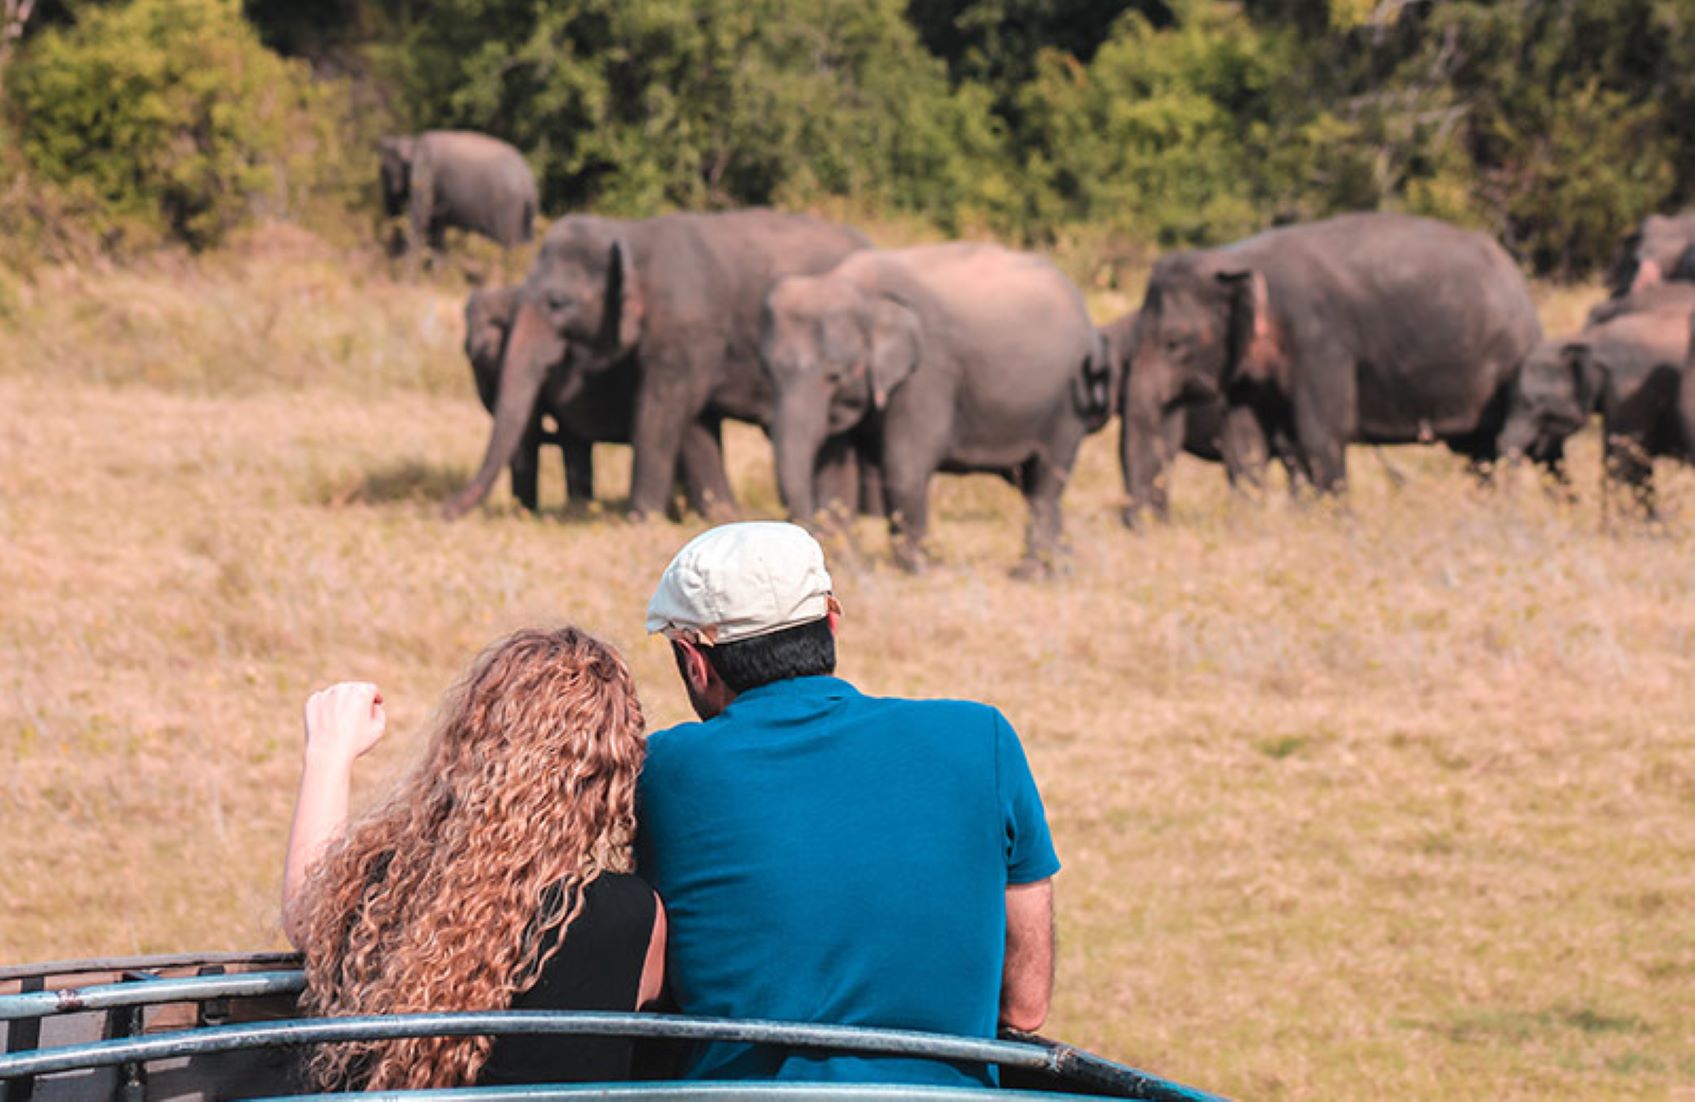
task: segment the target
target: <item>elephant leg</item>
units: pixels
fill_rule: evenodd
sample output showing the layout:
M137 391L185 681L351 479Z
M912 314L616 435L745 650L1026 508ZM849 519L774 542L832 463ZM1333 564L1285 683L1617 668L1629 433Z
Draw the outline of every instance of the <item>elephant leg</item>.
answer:
M721 438L721 418L714 418L692 420L684 429L678 460L678 470L689 507L707 519L717 522L733 519L737 513L737 505L727 477L723 457Z
M1257 413L1250 405L1231 406L1226 413L1220 439L1220 450L1230 487L1256 497L1264 491L1265 472L1269 462L1269 448Z
M724 475L721 451L707 429L705 438L696 422L686 385L689 370L685 364L644 364L648 376L637 398L632 436L633 464L629 512L632 520L663 513L671 493L680 458L687 447L689 479L699 479L703 497L712 487L722 486L727 494L727 479ZM701 465L716 466L716 473L708 474Z
M593 444L561 428L559 442L562 451L568 504L585 505L593 500L594 494L593 465Z
M925 557L922 546L927 529L928 488L932 472L918 469L902 470L891 468L885 487L889 503L889 522L895 563L908 572L919 572L925 567Z
M1605 464L1607 476L1629 488L1632 499L1643 516L1650 520L1659 520L1653 475L1653 461L1640 443L1627 437L1610 437L1606 444Z
M542 429L540 417L536 415L527 427L509 464L513 496L525 510L536 512L539 508L539 496L538 483Z
M951 418L925 415L926 410L904 409L898 417L891 411L886 421L882 448L884 484L894 557L898 566L911 572L921 571L926 563L923 545L928 523L928 492L931 479L942 464L952 431Z
M1303 472L1315 491L1321 494L1341 493L1346 487L1345 440L1321 410L1297 402L1295 431L1298 444L1298 456Z
M1014 570L1014 577L1031 578L1051 575L1056 569L1061 547L1062 517L1060 503L1069 475L1069 467L1043 454L1038 454L1025 465L1023 478L1029 517L1026 533L1026 548L1024 558Z
M835 527L844 527L850 524L860 509L860 482L859 457L851 437L844 434L827 438L819 452L814 475L814 501L816 509Z
M1355 384L1355 366L1352 359L1338 350L1316 351L1308 362L1310 377L1308 385L1297 388L1293 398L1294 434L1302 466L1315 491L1320 494L1342 493L1346 487L1346 444L1354 434L1357 399Z
M887 506L883 475L880 464L870 450L862 450L858 456L859 486L859 515L880 518L886 516Z

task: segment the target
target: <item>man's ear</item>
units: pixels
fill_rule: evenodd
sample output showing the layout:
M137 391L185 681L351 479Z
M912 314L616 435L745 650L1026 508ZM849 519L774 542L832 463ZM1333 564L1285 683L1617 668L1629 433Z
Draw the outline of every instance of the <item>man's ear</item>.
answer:
M673 644L676 651L678 664L685 678L697 692L704 690L709 686L716 673L700 647L690 640L682 639L674 639Z

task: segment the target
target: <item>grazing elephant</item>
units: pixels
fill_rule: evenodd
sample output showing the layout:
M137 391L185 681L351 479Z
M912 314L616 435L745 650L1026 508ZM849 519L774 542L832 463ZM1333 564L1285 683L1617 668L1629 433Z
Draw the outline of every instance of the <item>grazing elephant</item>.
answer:
M1422 218L1374 212L1278 228L1226 247L1169 254L1155 264L1136 331L1131 370L1123 394L1123 463L1130 500L1124 520L1133 526L1146 508L1162 512L1167 413L1176 405L1224 400L1231 418L1251 412L1267 439L1280 443L1302 476L1322 493L1345 486L1345 447L1350 442L1399 443L1441 440L1479 465L1493 459L1510 377L1541 339L1540 324L1523 276L1499 245L1484 235Z
M456 227L481 234L508 248L530 241L538 208L536 180L521 152L504 141L472 131L437 131L381 139L379 144L382 192L387 216L408 215L408 248L415 248L421 239L439 252L445 228Z
M1512 388L1500 445L1503 456L1542 459L1558 454L1567 438L1584 427L1591 413L1599 411L1603 418L1604 462L1608 476L1628 484L1647 514L1655 514L1652 458L1668 456L1689 460L1695 438L1695 388L1686 387L1693 307L1670 307L1623 315L1589 328L1570 340L1545 342L1524 364Z
M637 517L664 510L679 463L690 488L691 504L707 516L735 508L724 467L719 432L724 417L765 425L771 417L771 390L758 361L759 311L765 292L779 276L824 271L866 243L858 233L801 215L751 210L714 214L674 214L636 221L570 215L551 226L521 295L501 370L493 430L480 471L443 509L450 520L481 501L523 440L546 384L557 403L573 403L578 389L616 383L628 389L627 430L634 449L630 512Z
M1225 401L1217 400L1172 403L1163 413L1158 444L1166 464L1181 450L1206 461L1224 464L1230 486L1261 486L1270 451L1261 427L1252 410L1244 410L1232 416ZM1128 380L1139 311L1132 311L1099 328L1110 370L1111 385L1104 396L1108 410L1119 410ZM1164 485L1155 485L1159 511L1164 512Z
M1014 472L1031 511L1022 574L1048 569L1061 533L1060 499L1083 437L1108 413L1078 401L1101 374L1100 345L1077 288L1047 260L992 245L959 243L852 254L823 275L791 277L778 282L767 296L760 354L777 396L773 431L779 486L792 517L805 523L815 515L806 477L827 440L871 427L876 434L897 562L911 570L921 566L929 481L936 471Z
M1695 212L1673 216L1649 215L1639 228L1623 238L1608 276L1608 285L1613 299L1620 299L1662 282L1695 281Z

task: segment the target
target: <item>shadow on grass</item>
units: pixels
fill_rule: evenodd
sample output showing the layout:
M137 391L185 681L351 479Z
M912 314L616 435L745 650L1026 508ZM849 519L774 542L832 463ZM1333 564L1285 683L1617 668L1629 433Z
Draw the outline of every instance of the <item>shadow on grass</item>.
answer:
M372 505L404 503L440 504L470 480L470 472L460 467L435 464L424 460L409 459L387 464L358 476L354 476L326 487L319 496L323 503L336 508L354 505Z
M473 473L467 468L417 459L393 461L370 471L323 484L314 496L318 502L335 509L355 506L406 505L440 506L470 482ZM494 515L535 516L569 524L622 521L627 515L631 500L627 496L589 501L544 501L538 513L530 514L509 497L497 498L493 505L485 503L472 512ZM673 502L665 515L675 522L686 515L679 500Z

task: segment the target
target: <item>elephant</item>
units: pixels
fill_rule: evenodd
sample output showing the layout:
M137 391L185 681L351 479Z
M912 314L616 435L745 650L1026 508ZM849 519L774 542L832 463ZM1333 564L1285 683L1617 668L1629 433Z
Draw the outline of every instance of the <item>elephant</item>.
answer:
M381 183L385 212L390 217L407 215L409 251L422 239L439 252L444 230L452 226L481 234L508 248L531 241L538 202L536 179L522 154L510 144L484 134L468 131L433 130L413 135L385 137L379 141Z
M1020 575L1051 570L1061 531L1060 500L1081 442L1110 412L1083 401L1103 374L1102 347L1076 287L1047 260L988 244L956 243L854 253L826 273L780 279L766 297L759 354L777 398L773 432L779 486L792 518L805 524L815 516L806 476L828 440L868 429L876 438L897 562L911 571L923 567L930 478L938 471L1013 472L1031 511Z
M1607 475L1630 487L1638 503L1650 517L1655 515L1652 459L1661 455L1690 460L1695 442L1695 388L1686 386L1694 306L1669 305L1657 310L1624 314L1587 329L1569 340L1544 342L1525 363L1511 389L1507 419L1499 440L1503 456L1545 458L1585 425L1591 413L1600 412L1603 422L1604 462Z
M1231 417L1228 405L1221 400L1174 404L1164 411L1159 445L1167 462L1180 450L1202 460L1223 464L1231 486L1261 486L1270 451L1264 434L1251 410ZM1131 353L1135 346L1135 327L1141 311L1133 310L1099 328L1109 366L1111 385L1102 397L1109 411L1118 409L1128 379ZM1157 486L1156 493L1164 494L1164 486Z
M1611 298L1618 299L1663 282L1695 282L1695 212L1671 216L1649 215L1635 231L1623 237L1607 278Z
M1301 477L1322 494L1345 488L1345 445L1442 441L1480 467L1493 460L1511 376L1541 339L1541 326L1524 277L1492 238L1436 221L1398 214L1365 213L1273 229L1226 247L1170 253L1157 262L1148 284L1122 397L1121 455L1129 499L1123 520L1134 527L1147 509L1164 516L1166 415L1177 405L1224 401L1229 419L1252 415L1266 438L1284 449Z
M636 519L664 510L679 467L688 484L691 505L708 517L733 511L736 504L725 473L719 433L725 417L767 426L771 416L771 390L757 358L760 308L766 290L780 276L823 271L867 243L859 233L806 216L754 209L710 214L677 213L637 221L582 215L564 217L549 229L521 293L501 368L494 424L482 465L470 483L445 503L444 516L455 519L481 501L522 442L545 387L555 403L574 404L581 388L625 388L628 437L634 448L630 513ZM835 471L820 471L821 482L840 482Z

